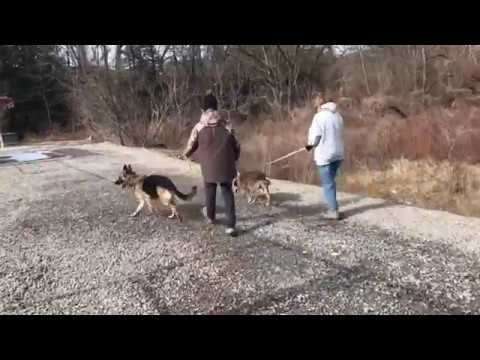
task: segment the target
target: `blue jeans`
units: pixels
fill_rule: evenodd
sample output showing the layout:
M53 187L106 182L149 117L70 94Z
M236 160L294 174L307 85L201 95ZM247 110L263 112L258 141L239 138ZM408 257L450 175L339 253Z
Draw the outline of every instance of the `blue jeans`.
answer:
M338 171L342 163L342 159L338 161L335 161L327 165L322 166L318 166L325 198L329 208L329 210L336 211L338 210L338 204L336 194L336 184L335 179Z

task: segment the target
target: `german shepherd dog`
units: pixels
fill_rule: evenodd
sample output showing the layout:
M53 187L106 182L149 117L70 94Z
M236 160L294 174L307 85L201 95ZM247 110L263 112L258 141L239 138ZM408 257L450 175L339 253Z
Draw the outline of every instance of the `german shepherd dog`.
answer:
M179 214L176 207L175 196L185 201L189 201L197 194L197 186L192 187L191 193L187 194L180 192L172 181L167 177L159 175L139 175L133 171L131 165L124 165L122 173L114 183L114 184L133 189L136 198L139 203L137 208L130 216L135 217L142 209L146 203L150 214L153 214L152 200L158 201L163 205L169 207L171 211L170 219L176 218L182 222L182 218Z
M269 206L271 197L270 192L269 186L271 185L271 182L266 176L264 172L253 170L255 171L241 172L243 173L238 172L236 177L233 182L233 189L234 193L246 193L248 200L248 204L252 204L256 202L257 198L262 195L266 198L266 205Z

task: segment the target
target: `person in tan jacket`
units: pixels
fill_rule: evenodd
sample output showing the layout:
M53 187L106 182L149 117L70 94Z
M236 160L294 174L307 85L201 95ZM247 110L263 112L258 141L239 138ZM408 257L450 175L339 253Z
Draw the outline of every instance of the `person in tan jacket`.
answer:
M235 227L236 223L235 205L234 196L232 189L232 183L237 174L236 165L240 155L240 147L232 131L227 128L227 122L223 119L218 111L218 104L216 98L212 94L208 94L204 99L203 104L203 110L200 121L196 124L192 131L182 157L189 158L196 152L201 168L204 182L206 205L202 211L208 222L212 224L215 222L216 214L216 196L217 186L219 183L225 203L227 219L227 228L226 233L232 236L236 235Z

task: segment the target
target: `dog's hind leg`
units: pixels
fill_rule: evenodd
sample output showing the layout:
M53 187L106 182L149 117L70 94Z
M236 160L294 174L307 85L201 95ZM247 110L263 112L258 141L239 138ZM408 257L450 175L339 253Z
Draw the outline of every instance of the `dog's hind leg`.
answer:
M256 203L258 196L259 195L255 192L253 195L251 204L252 204Z
M268 184L264 184L264 189L266 200L266 206L270 206L271 202L271 196L269 188L269 186Z
M171 215L168 217L171 219L176 218L181 222L182 222L182 218L179 214L174 200L173 197L168 206L171 210Z
M181 222L181 218L179 215L177 210L174 196L169 192L163 191L160 197L160 199L161 203L165 206L169 207L171 211L171 214L167 217L170 219L176 218L180 220Z
M169 217L170 219L177 218L181 223L183 219L182 218L179 214L175 205L171 203L170 208L172 212L170 216Z
M259 195L258 191L263 189L262 184L258 184L256 187L250 190L252 195L252 201L248 204L255 204L257 200Z
M145 201L142 199L140 202L140 203L135 211L131 215L131 217L134 217L138 215L138 214L143 208L145 204Z
M171 214L167 217L170 219L172 219L176 217L177 216L177 212L176 207L174 204L169 204L169 207L171 211Z
M263 183L258 187L262 190L264 197L265 195L266 201L266 206L270 206L270 204L271 198L269 189L268 185Z
M271 204L271 197L270 193L268 189L268 188L267 186L267 190L265 195L267 200L266 201L266 206L270 206Z

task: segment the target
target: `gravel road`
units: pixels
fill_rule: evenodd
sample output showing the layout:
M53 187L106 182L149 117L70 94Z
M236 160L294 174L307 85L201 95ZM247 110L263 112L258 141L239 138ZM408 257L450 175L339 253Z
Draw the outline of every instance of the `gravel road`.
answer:
M238 198L239 237L225 237L222 226L208 227L203 223L199 210L203 198L201 194L191 203L183 203L178 207L186 220L181 224L166 218L168 211L154 215L143 213L136 219L128 218L137 205L132 196L112 184L126 161L139 171L168 175L185 191L195 184L201 185L199 169L157 151L127 148L104 143L84 145L52 145L34 148L52 152L56 157L27 164L7 163L0 165L0 313L6 314L480 314L480 219L466 218L442 212L431 211L340 193L340 203L348 218L337 223L322 220L318 214L325 208L321 188L273 180L272 208L258 205L247 207L245 199ZM32 148L8 148L0 151L0 157Z

